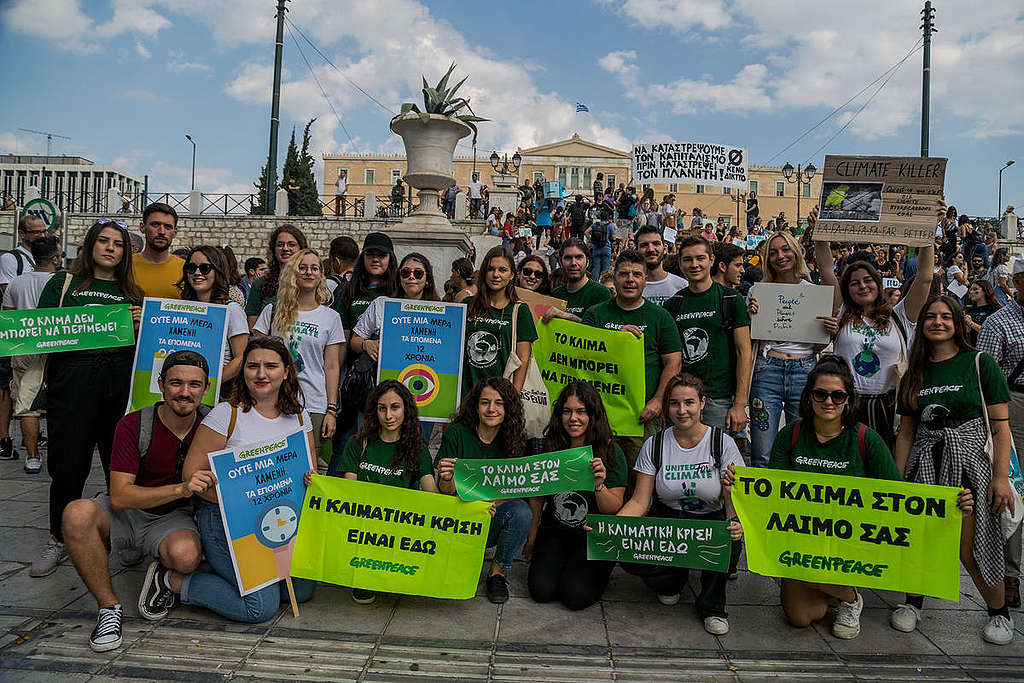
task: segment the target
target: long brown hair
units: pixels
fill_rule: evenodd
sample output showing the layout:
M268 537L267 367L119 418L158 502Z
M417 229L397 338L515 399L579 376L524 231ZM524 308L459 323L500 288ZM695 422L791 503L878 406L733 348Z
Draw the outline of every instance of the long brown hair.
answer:
M183 300L197 301L198 297L184 270L184 266L189 263L193 254L200 253L207 259L213 268L214 282L210 302L217 304L227 304L229 300L229 292L230 284L227 259L220 248L207 245L200 245L191 249L184 261L181 279L176 284L181 291Z
M144 292L135 282L132 265L132 248L128 231L113 221L102 223L96 222L88 230L83 240L83 244L69 270L72 277L81 277L84 281L73 291L80 293L89 287L94 281L95 262L93 258L93 249L102 230L108 228L119 232L122 243L122 257L114 269L116 282L123 295L135 304L141 304L145 296Z
M941 302L948 307L952 315L954 327L953 341L959 352L975 351L975 347L971 345L967 333L960 304L955 298L947 295L931 296L922 308L916 323L916 333L909 352L908 368L902 379L899 390L899 402L908 409L916 411L918 407L918 394L921 388L925 366L930 363L931 343L925 336L924 327L926 317L933 304Z
M585 406L589 421L584 437L584 442L592 447L593 455L599 458L609 467L615 465L616 461L612 439L612 434L605 409L597 391L590 383L579 380L573 380L564 387L553 405L551 417L544 431L545 449L549 452L571 448L571 440L564 427L562 420L562 412L569 397L575 397Z
M275 248L279 237L282 233L286 233L294 237L298 243L299 250L308 248L308 242L303 232L293 224L282 224L273 230L268 239L267 264L268 269L263 278L259 294L268 298L276 293L281 272L281 266L275 255Z
M353 437L359 442L369 443L378 438L382 428L377 413L377 402L385 393L392 391L398 395L403 405L403 420L399 430L399 437L394 457L391 465L392 469L401 466L411 473L419 469L419 453L424 447L416 403L409 389L399 381L391 379L383 381L372 390L366 399L362 426ZM431 472L420 472L421 477Z
M491 294L490 289L486 282L487 271L492 260L499 258L505 259L509 266L511 278L504 291L510 303L515 304L518 300L515 289L516 271L514 258L509 250L499 245L492 248L486 253L476 274L477 292L468 306L467 318L489 316L491 308Z
M286 373L278 392L276 406L281 413L286 415L301 414L302 410L301 389L298 381L296 369L290 352L280 338L256 334L248 342L242 356L242 374L233 384L232 392L228 402L234 406L242 408L242 412L247 412L256 404L244 379L244 370L248 356L253 350L264 349L273 351L278 355L285 367Z
M461 424L474 431L480 423L478 403L484 388L491 388L499 394L504 404L505 413L503 421L495 439L503 444L506 457L518 457L522 453L526 438L525 433L525 419L520 395L509 380L498 375L479 381L465 398L452 420L453 424Z
M857 260L846 265L841 276L839 285L844 307L844 313L838 324L842 327L863 317L867 317L878 331L883 332L888 330L893 313L891 302L885 294L881 275L875 266L865 260ZM863 269L876 284L877 296L874 302L865 309L854 302L849 292L850 284L854 272Z

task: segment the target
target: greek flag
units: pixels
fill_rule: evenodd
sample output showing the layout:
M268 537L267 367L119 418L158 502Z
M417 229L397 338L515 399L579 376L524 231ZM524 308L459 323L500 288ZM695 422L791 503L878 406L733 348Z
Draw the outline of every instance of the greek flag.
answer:
M589 112L590 110L585 104L578 102L576 104L576 112L578 113L585 112Z

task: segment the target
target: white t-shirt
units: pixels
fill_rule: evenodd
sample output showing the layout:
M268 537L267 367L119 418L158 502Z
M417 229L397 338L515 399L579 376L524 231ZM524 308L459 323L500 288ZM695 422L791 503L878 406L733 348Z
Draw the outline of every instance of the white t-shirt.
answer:
M222 362L222 368L233 360L233 353L230 345L230 341L234 336L244 335L248 336L249 332L246 315L242 306L234 301L229 301L227 305L226 328L226 342Z
M724 505L720 478L730 464L738 467L745 465L734 440L728 434L723 434L723 445L719 472L715 472L711 438L714 429L708 428L703 438L695 447L688 449L681 448L672 431L671 427L663 431L661 469L655 472L651 454L655 437L648 438L639 452L634 468L636 472L655 476L655 492L661 503L673 509L698 514L717 513Z
M264 417L255 408L245 411L240 406L236 411L236 424L225 445L226 449L235 448L282 437L300 430L308 433L312 428L310 416L304 409L301 414L301 426L298 415L281 415L272 419ZM229 402L219 402L203 419L202 424L217 433L227 436L232 411Z
M346 193L348 182L347 184L347 179L339 177L336 184L336 195L342 195Z
M471 199L478 199L482 198L481 192L484 184L479 181L475 181L468 184Z
M3 307L19 310L29 310L37 308L39 299L45 285L54 274L50 272L37 272L32 269L14 278L9 284L3 296Z
M356 322L352 332L364 339L378 339L381 331L383 322L384 308L386 297L377 297L370 304Z
M304 408L311 413L325 413L327 408L326 377L324 369L324 353L328 345L346 342L340 316L334 309L321 305L311 311L299 311L297 321L286 335L275 328L273 334L285 340L295 362L299 381L304 398ZM270 334L274 304L267 304L252 328L264 334Z
M15 254L8 252L4 252L0 257L0 285L8 285L18 274L19 259ZM35 263L30 251L20 244L15 250L21 254L22 274L29 272L35 268Z
M899 363L901 351L906 361L909 357L909 347L913 341L915 325L906 316L905 303L902 299L892 311L903 324L908 336L905 347L895 323L891 322L887 331L880 332L863 316L860 321L842 326L835 340L835 352L849 362L853 372L854 384L857 394L877 395L886 393L896 387L897 379L894 372L895 366ZM845 309L842 305L838 317L842 319Z
M787 341L773 341L767 340L762 342L762 353L765 354L770 351L789 355L800 356L807 356L814 353L814 345L807 343ZM807 280L801 280L799 284L804 285L813 286L813 283ZM832 311L823 311L822 315L829 315Z
M643 298L661 307L666 300L670 298L681 289L687 287L688 283L686 279L671 273L666 273L666 277L662 280L654 282L649 280L645 285L643 292Z

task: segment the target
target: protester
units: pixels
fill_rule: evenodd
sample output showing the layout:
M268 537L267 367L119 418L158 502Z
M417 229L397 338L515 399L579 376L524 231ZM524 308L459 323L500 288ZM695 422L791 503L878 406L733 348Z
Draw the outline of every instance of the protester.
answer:
M746 226L748 230L753 228L759 218L759 205L756 192L752 190L748 194L746 206Z
M351 278L339 288L334 297L333 307L340 314L346 336L351 337L351 332L358 319L377 296L394 297L398 289L397 267L392 240L386 233L376 232L367 235L364 241L363 249L353 269Z
M687 286L687 281L683 278L672 274L665 271L664 264L667 249L660 232L657 228L647 226L639 229L635 235L637 250L643 255L645 270L645 285L643 291L643 298L657 306L661 306L672 296L681 289Z
M588 251L586 245L577 238L568 238L562 245L559 258L562 273L566 282L554 289L550 295L567 302L564 311L554 307L547 308L541 320L546 323L556 316L576 322L581 322L583 313L593 305L610 300L614 295L614 288L607 288L588 276Z
M603 207L600 210L599 220L595 221L585 232L585 239L589 240L591 246L592 274L595 279L611 266L612 243L616 235L615 224L612 220L612 214L610 209Z
M1001 308L1002 306L996 298L995 291L988 280L976 280L969 288L967 296L969 303L964 309L965 323L967 328L968 340L971 346L976 346L979 333L987 317Z
M724 243L714 243L713 248L714 256L711 274L712 279L719 284L726 287L739 288L744 274L744 249L737 245Z
M109 480L111 449L116 424L125 413L130 389L134 346L50 353L46 369L46 409L50 438L47 467L51 480L49 495L50 537L41 555L30 567L30 576L43 577L53 573L65 555L61 523L64 509L69 502L80 498L92 467L94 449L98 450L105 479ZM57 308L120 304L129 304L136 333L141 317L141 305L144 295L134 281L127 229L119 222L100 217L87 231L77 257L69 272L51 276L39 298L39 308Z
M993 286L996 298L1001 305L1006 305L1013 297L1013 287L1009 264L1010 257L1007 248L999 248L994 253L991 269L989 271L987 277L988 282Z
M248 298L251 287L255 280L266 273L267 268L265 259L257 257L247 258L244 264L245 273L240 280L239 286L246 298Z
M1005 604L1003 539L999 518L1004 508L1014 505L1008 477L1010 458L1010 431L1007 427L1009 395L1006 378L991 355L973 350L968 341L960 304L949 295L929 298L917 321L918 333L910 350L910 363L900 385L897 409L902 419L894 453L896 464L910 482L964 487L984 495L990 506L982 505L975 510L973 524L966 519L960 531L960 559L988 607L989 619L981 635L986 641L1003 646L1013 641L1013 621ZM914 631L921 616L923 597L907 595L907 601L893 612L891 623L897 631ZM986 442L991 434L993 453L986 453Z
M516 285L539 294L548 295L551 291L550 277L547 265L543 258L532 253L519 261L517 267Z
M295 253L308 247L308 242L302 231L292 224L283 224L272 230L268 240L267 272L252 282L245 309L250 330L266 305L276 301L278 285L283 267Z
M242 355L242 381L236 383L230 400L215 405L196 432L183 467L182 477L189 482L200 472L210 472L208 453L281 438L300 430L305 432L310 451L314 452L310 415L302 408L299 382L291 354L280 338L257 335L249 341ZM172 571L169 576L172 587L179 586L181 604L204 607L232 621L251 623L265 622L275 615L280 604L290 602L285 581L280 581L241 597L221 516L219 499L215 487L203 491L194 491L200 498L196 514L196 523L202 543L203 553L212 571L192 573L184 576ZM313 595L315 582L293 577L292 581L297 603L307 602Z
M687 372L671 377L665 388L662 411L671 425L645 442L636 461L636 485L631 498L617 514L632 517L645 516L692 520L728 520L731 539L735 542L742 538L742 529L732 504L731 489L721 482L731 467L745 465L735 442L720 430L703 424L700 420L706 399L701 381ZM707 632L717 636L729 632L726 604L727 571L701 570L700 590L696 597L696 608ZM656 592L659 602L665 605L677 605L682 590L687 585L690 570L686 568L638 564L622 564L625 571L642 577L646 585Z
M336 297L338 293L338 287L349 280L359 255L359 247L355 240L347 235L334 238L331 242L329 254L324 271L330 288Z
M340 169L336 180L335 203L335 216L344 216L346 212L346 199L348 183L347 172L345 169Z
M464 257L455 260L452 264L451 277L451 281L456 289L456 293L453 301L457 303L462 302L467 298L475 295L477 290L476 275L472 261Z
M143 213L140 229L145 241L145 248L132 259L133 277L147 297L179 299L180 293L176 285L180 278L183 260L171 253L172 242L178 231L177 227L178 217L173 207L163 203L154 203L147 206Z
M525 445L525 422L519 392L507 379L499 376L482 378L466 395L450 426L445 432L436 458L441 493L455 493L453 478L455 462L460 458L481 459L501 459L521 456ZM509 595L507 574L511 571L514 558L527 540L532 521L530 505L520 497L494 501L493 514L486 543L487 547L497 547L486 581L486 591L489 602L497 604L507 602ZM491 260L485 256L484 265Z

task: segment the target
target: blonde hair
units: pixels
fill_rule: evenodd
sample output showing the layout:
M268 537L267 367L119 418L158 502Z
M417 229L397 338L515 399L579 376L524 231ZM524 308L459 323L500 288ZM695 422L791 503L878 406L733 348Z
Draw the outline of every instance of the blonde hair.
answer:
M799 280L809 280L809 270L803 255L803 251L796 239L789 232L780 231L772 234L763 241L760 248L760 253L765 282L777 282L777 275L769 257L770 242L776 238L782 238L793 252L795 261L792 274Z
M293 325L298 320L298 292L297 277L298 267L304 257L312 254L317 260L317 264L320 265L320 258L316 251L308 248L297 252L290 258L281 271L277 294L277 300L273 307L273 313L272 326L278 330L283 337L287 337ZM321 265L321 280L317 287L316 294L317 303L324 305L329 304L333 301L333 296L326 284L326 279Z

